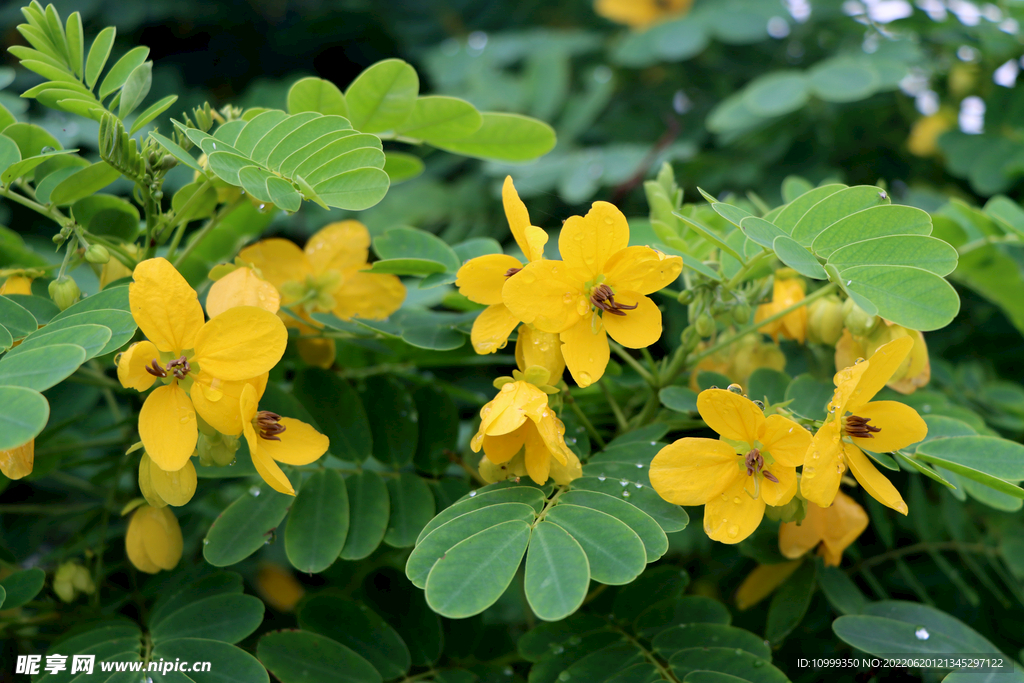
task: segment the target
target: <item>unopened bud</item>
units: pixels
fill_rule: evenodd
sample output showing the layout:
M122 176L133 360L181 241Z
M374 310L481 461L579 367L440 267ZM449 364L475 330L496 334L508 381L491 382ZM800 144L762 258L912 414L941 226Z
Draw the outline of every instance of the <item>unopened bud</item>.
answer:
M688 326L683 331L680 336L681 345L686 353L693 350L699 342L699 336L695 327L693 326Z
M61 311L65 310L78 301L81 292L76 282L72 279L66 276L60 278L49 282L48 291L51 298Z
M683 290L678 294L677 300L680 304L687 305L691 304L695 299L695 295L693 290Z
M173 156L169 154L165 154L160 160L158 168L163 171L167 171L175 167L178 163L177 159Z
M808 309L808 339L813 342L834 346L841 336L844 325L844 306L836 297L830 296L814 301Z
M855 336L864 336L870 333L878 322L877 316L871 315L862 309L850 297L843 305L842 311L846 328Z
M239 443L237 436L229 436L217 433L212 436L200 432L197 444L197 453L202 466L227 466L234 462Z
M716 327L714 319L709 313L705 312L698 317L695 324L696 330L699 336L703 338L709 337L715 332Z
M91 244L85 251L84 257L88 262L96 264L104 264L108 262L110 258L109 251L101 245L97 244Z
M745 324L749 321L751 312L750 306L746 302L742 302L733 308L732 313L733 318L736 323L741 325Z

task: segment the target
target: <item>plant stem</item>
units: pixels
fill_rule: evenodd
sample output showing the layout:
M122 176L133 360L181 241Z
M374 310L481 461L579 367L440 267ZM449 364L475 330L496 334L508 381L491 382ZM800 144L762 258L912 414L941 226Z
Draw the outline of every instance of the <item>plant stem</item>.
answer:
M83 229L81 233L94 243L101 245L117 257L120 262L126 267L133 271L138 262L136 258L130 254L120 246L102 237L91 233Z
M563 392L564 399L591 437L598 445L602 449L606 447L606 443L593 425L578 405L567 388Z
M47 207L29 198L16 193L11 192L9 184L3 191L3 196L32 210L46 217L63 226L67 224L68 220L58 208L54 207Z
M619 344L609 339L609 344L610 348L654 389L658 388L656 379L634 358Z
M240 198L230 204L226 205L212 217L197 232L192 240L178 256L173 263L176 268L180 267L197 246L201 243L214 227L216 227L224 217L228 215L245 198Z
M619 428L620 432L624 432L628 430L628 424L621 408L610 391L604 378L598 381L598 385L610 407L614 415Z
M982 543L968 544L958 541L945 541L941 542L923 542L895 549L865 559L852 566L847 573L852 573L887 561L900 558L906 555L935 551L952 551L978 554L997 555L999 550Z
M167 260L171 260L174 257L183 235L189 221L187 215L194 202L205 193L206 189L211 186L210 180L206 179L202 185L191 195L179 212L177 212L175 222L171 227L174 231L166 256Z

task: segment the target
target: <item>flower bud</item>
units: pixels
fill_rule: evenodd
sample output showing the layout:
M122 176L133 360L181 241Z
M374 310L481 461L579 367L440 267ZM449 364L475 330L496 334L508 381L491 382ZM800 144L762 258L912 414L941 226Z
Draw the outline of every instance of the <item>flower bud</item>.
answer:
M835 297L830 296L814 301L811 305L808 312L808 339L813 342L834 346L842 334L844 326L844 317L843 304Z
M688 326L683 331L680 336L681 347L688 353L695 349L699 341L699 336L695 327L693 326Z
M704 311L697 319L695 324L698 335L704 338L711 336L714 332L716 328L714 318L708 313Z
M129 522L125 542L127 555L132 564L141 571L154 574L162 569L169 570L174 568L181 559L183 544L181 530L176 518L169 508L155 508L148 505L142 505L135 509Z
M742 302L733 308L732 313L733 318L736 323L742 325L747 323L750 319L751 311L749 304Z
M34 438L27 442L12 449L0 450L0 471L3 475L12 480L20 479L31 473L34 465Z
M49 283L48 290L51 298L61 311L65 310L77 302L80 296L80 290L77 284L73 279L63 275L61 278L54 280Z
M108 250L100 244L91 244L85 251L84 257L86 261L96 264L106 264L110 259L110 255Z
M201 466L224 466L231 465L235 460L235 455L238 448L239 441L237 436L232 436L216 433L212 436L200 432L197 444L197 450Z
M678 294L677 301L681 304L688 305L694 301L695 297L693 290L683 290Z
M877 316L871 315L862 309L854 302L851 297L844 302L842 310L844 317L845 326L856 336L865 336L869 334L878 322Z

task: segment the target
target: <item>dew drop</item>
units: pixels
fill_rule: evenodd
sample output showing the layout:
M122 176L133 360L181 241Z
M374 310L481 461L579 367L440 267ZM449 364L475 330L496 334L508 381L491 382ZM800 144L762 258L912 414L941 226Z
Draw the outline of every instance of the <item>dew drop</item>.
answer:
M584 371L580 373L579 378L581 386L589 386L592 382L592 377L589 373Z
M558 679L560 681L569 681L571 677L570 675L567 671L563 671L563 672L559 674Z
M734 383L727 387L728 391L738 394L743 394L743 390L741 385Z
M919 627L915 632L915 636L918 640L922 640L922 641L930 639L930 634L925 627Z
M643 488L643 484L641 483L635 483L634 485L636 489L641 489Z
M254 485L249 488L249 492L253 497L257 497L261 494L260 488L256 485Z
M737 538L739 531L739 525L733 525L728 528L727 535L731 538Z
M606 480L606 476L602 474L598 476L598 480L603 482L604 481Z
M552 274L557 274L558 272L558 267L556 266L552 266L551 270Z
M212 143L211 143L214 150L218 149L217 148L216 143L214 142Z
M258 208L261 211L265 210L266 206L265 204L261 203Z
M765 406L763 402L759 400L754 400L753 403L761 410L763 410Z
M612 225L613 224L613 220L609 217L606 217L605 219L605 223L608 225Z
M505 392L510 392L515 390L515 383L513 382L509 382L502 387L502 391Z
M208 538L204 538L203 540L203 544L204 546L209 544L209 542L210 542Z
M723 502L728 502L729 499L727 495L727 494L722 493L724 494L721 494L721 498Z
M652 446L656 446L656 442L654 441L652 441L648 443Z
M764 660L760 659L755 659L752 664L753 668L761 668L765 664Z
M837 471L838 474L842 474L844 473L846 468L844 464L842 462L838 462L836 467Z
M624 487L628 486L629 482L626 480L621 480L620 483L621 486Z
M469 497L474 497L477 495L477 491L472 491L469 493Z
M859 364L865 361L865 359L861 357L858 357L855 361L855 365L858 364Z
M579 232L577 232L573 235L573 239L578 242L583 240L583 234Z
M636 466L636 468L641 469L643 469L644 465L641 463L637 463Z
M552 652L555 654L560 654L564 652L564 647L560 645L557 645L552 648Z
M631 494L630 493L628 490L622 492L622 497L625 498L629 498Z
M578 440L574 437L565 437L564 440L567 445L571 446L576 444Z
M818 451L813 451L812 454L812 459L817 461L820 457L820 452Z
M809 479L813 478L816 473L814 467L805 466L802 473L804 478Z
M737 505L740 505L742 502L741 498L737 496L733 498L733 503Z
M711 385L709 388L712 390L716 390L720 388L719 387L715 385Z
M563 302L567 304L571 304L573 300L573 296L571 292L566 292L563 296Z

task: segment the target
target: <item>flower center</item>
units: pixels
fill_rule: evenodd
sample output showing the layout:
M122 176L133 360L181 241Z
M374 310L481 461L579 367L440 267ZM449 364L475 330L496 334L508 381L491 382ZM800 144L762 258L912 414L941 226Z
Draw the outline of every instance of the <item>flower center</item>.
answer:
M275 413L267 411L259 411L253 420L253 425L260 437L267 440L281 441L278 435L286 431L286 427L280 423L281 416Z
M753 448L745 455L745 463L748 477L756 474L760 474L773 483L778 483L778 479L769 471L764 468L764 457L758 448Z
M857 438L873 438L874 433L880 432L882 428L868 424L871 418L866 418L854 415L845 418L844 427L845 433L849 436Z
M151 360L151 365L145 368L148 373L159 378L167 378L168 374L172 374L176 379L181 380L185 378L191 371L191 366L185 355L167 363L165 367L160 367L155 359Z
M614 297L614 291L607 285L602 283L598 285L591 290L590 301L595 307L610 314L622 316L626 315L625 311L636 309L639 304L627 305L615 302Z

